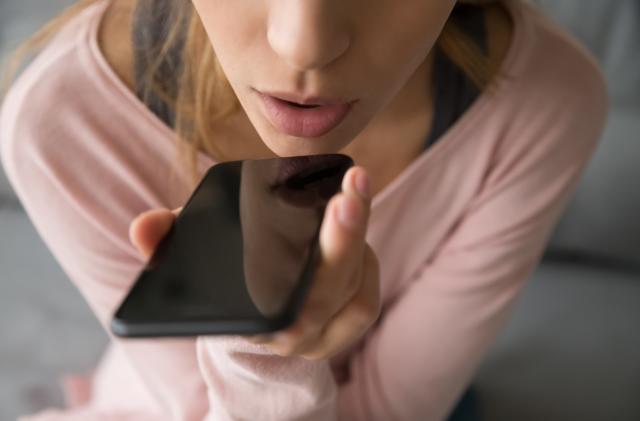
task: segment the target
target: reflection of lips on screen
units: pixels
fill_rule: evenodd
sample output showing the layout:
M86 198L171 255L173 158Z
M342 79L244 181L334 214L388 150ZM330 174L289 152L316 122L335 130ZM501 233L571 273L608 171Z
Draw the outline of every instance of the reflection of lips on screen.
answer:
M276 184L272 187L272 191L283 200L294 206L309 207L324 206L334 193L340 190L340 185L345 172L352 165L352 161L343 155L314 155L308 156L288 158L281 161Z

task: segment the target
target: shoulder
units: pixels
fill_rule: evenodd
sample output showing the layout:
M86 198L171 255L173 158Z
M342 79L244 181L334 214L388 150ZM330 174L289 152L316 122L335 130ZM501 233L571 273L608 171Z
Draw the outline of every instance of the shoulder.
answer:
M547 138L549 143L561 143L575 148L580 142L588 149L598 141L606 120L609 104L606 81L597 60L574 36L554 22L535 6L524 0L504 0L515 22L513 40L501 73L496 94L499 98L498 109L492 110L505 127L505 131L517 132L523 147L528 147L527 142ZM519 142L514 139L509 139L511 144Z
M602 137L609 109L609 101L605 79L594 56L570 34L526 0L503 0L514 21L514 33L506 56L495 84L482 98L469 127L481 141L467 142L475 152L470 159L478 160L478 154L483 156L482 188L489 194L497 194L497 190L513 187L522 200L535 192L543 193L553 186L565 185L576 180L596 149ZM523 187L527 183L534 183Z
M185 196L181 178L171 180L174 175L175 149L168 132L145 110L143 105L108 73L87 39L86 33L97 9L88 9L64 27L61 31L24 70L8 91L0 110L0 157L7 176L22 200L36 193L41 185L55 183L58 189L70 194L72 188L76 200L113 207L119 201L124 208L135 202L132 197L147 198L142 208L165 206L175 208L174 204ZM157 171L161 167L168 171Z
M524 0L507 0L506 3L513 12L516 20L521 27L518 35L514 40L515 47L520 50L514 53L519 57L512 62L513 73L519 83L518 87L528 94L549 95L547 102L557 102L559 98L577 105L586 102L594 106L594 111L603 111L608 101L606 83L599 64L591 52L571 34L548 17L536 6ZM512 76L507 74L507 78Z
M94 84L91 78L91 70L88 66L87 55L86 36L96 9L92 6L71 19L59 31L26 67L11 86L3 100L0 112L0 131L2 151L26 143L30 143L29 147L45 147L49 140L71 126L94 107L87 106L96 98L92 93Z
M57 151L64 147L66 154L85 155L86 159L98 160L108 152L117 150L128 159L142 157L144 149L150 146L145 140L152 134L158 137L166 137L170 134L162 131L162 127L117 77L99 50L97 39L99 19L110 2L101 1L93 4L69 21L64 26L26 67L7 92L0 110L0 145L4 156L13 151L37 151L50 160L59 155ZM153 158L163 158L170 146L157 141L158 149L146 152Z
M6 93L0 109L0 145L3 164L8 173L12 173L11 168L18 163L11 158L19 148L33 154L33 150L56 146L51 140L63 130L66 122L64 117L71 117L75 115L72 109L81 109L75 98L81 98L82 86L86 80L78 53L83 26L78 20L79 16L68 22L65 26L25 68Z

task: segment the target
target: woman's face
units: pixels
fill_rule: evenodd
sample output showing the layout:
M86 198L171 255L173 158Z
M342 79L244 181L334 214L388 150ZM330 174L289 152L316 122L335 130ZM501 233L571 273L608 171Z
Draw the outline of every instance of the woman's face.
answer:
M390 112L390 104L396 105L412 95L409 81L423 66L455 4L454 0L192 0L200 16L221 66L251 123L266 145L277 155L288 156L337 152L345 147L365 129L373 119ZM275 109L267 107L260 93L289 94L300 100L317 97L334 99L343 104L325 106L309 111L280 103ZM343 116L333 128L325 126L338 115ZM270 118L269 108L276 114Z

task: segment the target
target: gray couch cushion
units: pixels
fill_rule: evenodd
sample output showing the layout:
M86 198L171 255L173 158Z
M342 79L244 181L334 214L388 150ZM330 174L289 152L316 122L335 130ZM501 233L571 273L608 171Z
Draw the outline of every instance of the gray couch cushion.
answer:
M507 328L495 345L480 370L476 379L484 420L553 421L579 420L584 421L640 421L640 402L638 396L640 378L640 274L632 272L617 272L584 266L546 262L536 270L522 294Z

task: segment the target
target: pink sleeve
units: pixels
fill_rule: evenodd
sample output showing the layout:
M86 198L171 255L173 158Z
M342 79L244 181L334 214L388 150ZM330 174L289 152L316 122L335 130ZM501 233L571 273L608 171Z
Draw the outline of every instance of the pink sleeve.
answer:
M128 368L150 393L150 402L131 400L123 407L134 420L141 412L154 419L201 419L207 411L211 420L304 420L315 421L438 420L445 417L508 317L517 294L537 262L553 226L570 195L599 138L605 113L605 94L600 80L587 79L586 83L558 94L550 89L527 98L525 90L520 103L504 104L486 117L500 122L493 133L501 133L502 142L490 172L466 213L432 259L426 262L419 275L394 302L386 303L382 317L350 360L350 379L338 386L327 363L273 355L263 347L245 342L241 337L203 337L193 340L148 340L128 341L112 338L114 345L129 363ZM74 103L52 101L65 95L66 85L56 92L30 90L26 89L7 98L0 122L0 143L3 166L14 188L38 232L60 265L79 289L104 327L144 263L128 239L128 224L141 211L165 205L150 188L158 176L151 157L146 165L130 165L133 145L99 138L106 130L115 131L118 125L97 115L100 107L73 109ZM517 107L527 107L520 121L505 124L500 114ZM115 417L105 403L90 419ZM110 393L126 396L127 383ZM151 150L135 150L142 163ZM114 139L128 139L126 134L113 132ZM35 101L36 94L50 100Z
M67 83L55 84L23 78L10 92L3 105L0 123L0 142L2 163L9 180L36 230L58 263L86 300L102 325L106 328L113 313L145 263L129 240L128 231L129 223L139 212L162 205L153 198L153 194L144 183L145 169L138 166L137 173L129 172L127 151L119 150L116 142L99 138L103 133L100 118L92 118L91 113L101 111L82 109L70 98L62 103L57 101L68 87ZM125 419L130 411L132 419L199 419L207 412L206 389L198 367L195 340L121 340L112 336L110 347L118 363L109 365L108 373L94 384L94 404L98 406L90 419ZM43 415L42 419L58 419L51 414ZM83 408L81 414L86 414L89 408Z
M365 350L354 360L355 376L351 384L341 394L341 408L345 413L362 404L359 396L364 396L369 415L358 419L431 420L444 419L471 380L480 362L507 321L520 290L539 262L552 230L573 193L581 174L593 153L603 129L606 103L603 83L599 82L590 86L596 95L586 94L587 103L565 103L568 109L542 111L549 119L545 121L533 121L511 132L503 141L511 143L501 151L480 192L468 207L463 218L433 258L425 264L418 278L404 290L401 297L389 307Z
M212 420L254 419L269 420L323 420L366 421L444 419L472 378L481 360L509 317L519 291L538 263L551 232L574 190L583 170L593 153L602 132L607 106L605 87L600 73L587 70L576 78L569 89L549 95L549 91L529 96L534 100L519 117L504 134L482 188L469 205L463 217L432 259L425 263L419 275L401 294L395 302L387 303L377 326L367 335L363 348L350 360L350 379L338 387L330 375L327 362L310 362L302 359L273 356L258 346L245 343L240 339L200 338L199 353L213 408ZM516 103L503 107L512 111ZM500 110L493 113L499 119Z

